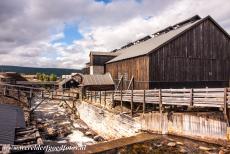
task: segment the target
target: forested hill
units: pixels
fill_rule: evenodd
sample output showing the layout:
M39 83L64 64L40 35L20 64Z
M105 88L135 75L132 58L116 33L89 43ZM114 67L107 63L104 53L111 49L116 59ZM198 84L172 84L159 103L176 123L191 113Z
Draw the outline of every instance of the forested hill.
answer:
M78 72L80 73L81 71L77 69L73 69L57 68L42 68L28 67L12 66L0 65L0 72L14 72L27 74L31 74L42 73L49 74L53 73L57 75L58 76L60 76L64 74L70 74L74 72Z

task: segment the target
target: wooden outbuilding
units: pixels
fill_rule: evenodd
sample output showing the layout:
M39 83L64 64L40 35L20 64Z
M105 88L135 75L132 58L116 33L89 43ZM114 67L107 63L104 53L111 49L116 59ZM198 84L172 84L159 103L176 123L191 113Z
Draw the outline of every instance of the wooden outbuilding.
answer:
M126 89L131 78L134 77L134 85L135 89L171 88L183 88L206 87L225 87L229 86L230 74L230 36L213 18L209 16L201 18L197 15L193 17L157 32L144 38L143 40L139 40L128 45L114 52L119 55L105 63L106 71L107 72L111 73L113 80L118 81L123 76L124 83L123 88Z

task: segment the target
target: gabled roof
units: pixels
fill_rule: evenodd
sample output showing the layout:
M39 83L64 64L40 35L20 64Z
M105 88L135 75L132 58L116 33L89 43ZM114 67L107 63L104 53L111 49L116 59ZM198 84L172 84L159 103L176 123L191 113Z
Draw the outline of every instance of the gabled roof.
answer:
M111 73L107 73L105 74L101 74L87 75L83 75L83 86L103 86L110 85L114 85L114 83L112 78L110 74Z
M107 62L108 63L110 63L122 60L140 56L149 54L150 53L165 45L176 38L183 34L183 33L187 31L204 21L208 19L212 21L226 36L230 38L229 34L220 26L209 16L206 17L202 19L200 19L196 16L193 17L188 20L194 19L192 18L196 17L196 19L195 21L193 20L190 22L185 23L184 21L177 24L173 26L170 26L163 30L171 29L159 35L156 35L158 32L154 34L155 36L145 41L123 49L116 51L121 54L118 55L118 56ZM182 26L177 27L178 24L182 24Z

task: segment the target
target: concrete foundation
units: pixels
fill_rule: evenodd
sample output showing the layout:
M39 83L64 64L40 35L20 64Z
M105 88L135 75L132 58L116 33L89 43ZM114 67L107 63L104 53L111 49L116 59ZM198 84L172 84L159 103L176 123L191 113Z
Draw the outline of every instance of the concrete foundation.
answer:
M115 114L108 111L95 106L86 102L82 102L77 106L80 117L85 123L95 131L102 136L107 139L115 139L123 137L127 137L135 135L142 130L147 131L155 132L161 134L170 134L188 137L203 140L218 140L227 141L229 136L227 132L228 128L226 123L223 119L221 115L210 113L170 113L172 114L164 113L162 114L153 112L147 113L135 118L131 118L125 115Z

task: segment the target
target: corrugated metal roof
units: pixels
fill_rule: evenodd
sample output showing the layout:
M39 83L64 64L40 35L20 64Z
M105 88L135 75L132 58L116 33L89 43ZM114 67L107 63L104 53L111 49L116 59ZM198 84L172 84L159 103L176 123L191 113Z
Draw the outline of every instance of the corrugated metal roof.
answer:
M111 73L107 73L105 74L86 75L83 75L83 86L87 86L100 85L114 85L113 79L112 78L110 74Z
M0 144L14 144L15 134L15 128L17 127L24 128L25 126L24 116L23 112L20 107L14 106L12 105L0 104Z
M179 34L183 32L188 29L194 25L201 20L198 20L198 21L191 23L189 23L176 29L170 31L166 33L162 34L158 36L156 36L143 42L139 43L127 48L122 49L116 52L120 53L121 54L111 60L106 63L109 63L114 62L125 59L130 58L131 58L147 54L173 38Z
M98 55L111 56L116 56L119 54L115 52L101 52L95 51L91 51L90 54L94 55Z

